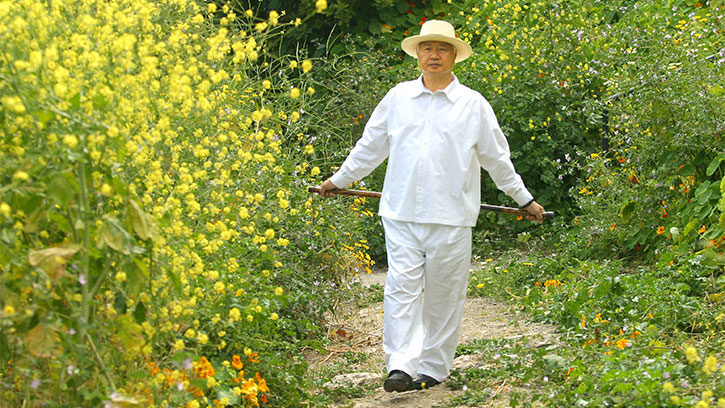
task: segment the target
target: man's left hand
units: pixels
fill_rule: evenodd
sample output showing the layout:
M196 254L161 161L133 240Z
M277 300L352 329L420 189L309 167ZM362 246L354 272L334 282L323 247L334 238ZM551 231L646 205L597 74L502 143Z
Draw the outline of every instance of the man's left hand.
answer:
M526 217L527 219L532 220L538 221L539 223L543 223L545 216L545 211L544 207L539 204L535 201L533 201L526 207L523 209L531 214Z

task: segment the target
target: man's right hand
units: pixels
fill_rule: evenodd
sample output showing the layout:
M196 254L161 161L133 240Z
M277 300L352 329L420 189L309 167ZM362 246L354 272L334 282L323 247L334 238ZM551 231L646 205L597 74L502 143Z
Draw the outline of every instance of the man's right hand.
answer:
M324 197L333 197L337 195L331 191L335 190L339 188L333 184L330 180L329 178L319 185L319 195L323 196Z

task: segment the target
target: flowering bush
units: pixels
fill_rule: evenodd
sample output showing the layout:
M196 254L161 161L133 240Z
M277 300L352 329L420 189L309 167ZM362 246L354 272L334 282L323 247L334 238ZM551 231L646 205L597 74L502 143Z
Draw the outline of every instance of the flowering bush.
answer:
M0 183L0 328L0 398L9 405L80 406L158 406L293 405L304 396L300 382L305 365L300 349L311 343L347 264L340 263L360 239L354 228L356 218L342 209L327 217L304 188L319 181L320 169L309 163L315 158L314 128L305 127L305 107L313 97L312 61L296 56L271 57L265 46L286 28L301 24L276 12L256 17L251 10L238 15L228 7L183 0L154 1L104 1L0 1ZM355 247L355 254L365 259L363 248ZM360 268L366 264L354 261L349 268Z

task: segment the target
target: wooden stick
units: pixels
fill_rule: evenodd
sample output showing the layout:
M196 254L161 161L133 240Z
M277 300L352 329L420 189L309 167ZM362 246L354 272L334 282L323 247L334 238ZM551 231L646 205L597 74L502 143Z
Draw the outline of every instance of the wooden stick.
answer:
M505 207L485 204L481 204L480 209L482 210L524 216L532 215L528 211L521 209L509 207ZM334 194L359 197L376 198L381 198L381 192L360 190L340 189L330 191ZM319 194L320 190L318 186L311 186L307 188L309 192ZM553 219L556 213L549 211L545 212L545 219Z

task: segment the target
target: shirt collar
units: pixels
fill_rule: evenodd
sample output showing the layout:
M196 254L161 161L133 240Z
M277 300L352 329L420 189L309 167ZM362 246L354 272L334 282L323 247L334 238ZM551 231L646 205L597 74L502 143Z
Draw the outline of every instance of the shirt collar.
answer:
M457 92L460 87L460 83L457 77L452 72L453 80L445 88L435 92L442 92L451 102L455 102L459 93ZM412 95L413 98L417 97L425 93L433 94L433 92L426 88L423 82L423 75L421 74L416 82L417 84L417 89L415 89Z

